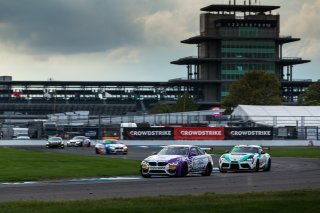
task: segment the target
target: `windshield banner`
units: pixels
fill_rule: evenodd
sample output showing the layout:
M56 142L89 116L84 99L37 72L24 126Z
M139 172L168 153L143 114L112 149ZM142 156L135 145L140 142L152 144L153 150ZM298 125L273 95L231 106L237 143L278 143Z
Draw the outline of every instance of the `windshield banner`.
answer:
M225 130L225 139L228 140L272 140L273 138L273 128L271 127L250 127L244 128L230 127L226 127Z

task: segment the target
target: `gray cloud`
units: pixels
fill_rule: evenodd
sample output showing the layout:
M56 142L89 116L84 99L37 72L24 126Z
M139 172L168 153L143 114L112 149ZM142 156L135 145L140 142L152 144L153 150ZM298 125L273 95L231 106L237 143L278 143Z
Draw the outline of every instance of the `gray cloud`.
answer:
M11 48L18 49L27 52L39 54L72 54L76 53L105 51L117 47L127 45L136 45L143 42L143 26L135 18L139 15L150 12L159 8L160 3L153 3L154 7L150 6L148 10L144 10L138 5L153 4L146 0L47 0L43 1L39 0L0 0L0 42L5 44ZM168 1L162 1L161 5L166 8Z

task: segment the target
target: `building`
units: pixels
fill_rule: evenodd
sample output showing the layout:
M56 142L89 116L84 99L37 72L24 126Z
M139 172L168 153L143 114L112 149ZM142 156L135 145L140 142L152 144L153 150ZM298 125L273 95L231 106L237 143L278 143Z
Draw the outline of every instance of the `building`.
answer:
M296 65L310 62L310 60L305 60L295 57L285 58L282 54L283 45L292 42L301 40L290 36L280 36L280 15L274 14L274 10L279 9L281 6L252 5L250 0L249 4L237 5L235 0L234 4L220 5L211 5L201 9L200 20L200 35L186 39L180 42L187 44L196 44L198 49L198 56L181 58L170 63L174 64L187 66L187 81L201 84L198 93L198 101L209 105L213 103L219 105L222 99L228 95L229 87L232 83L238 79L248 70L258 70L276 74L281 82L281 86L282 94L288 104L295 104L300 93L313 82L306 80L295 81L293 78L293 66Z
M89 82L85 81L14 81L11 76L0 76L0 114L5 118L17 115L42 115L78 111L89 111L91 115L111 115L143 114L153 105L160 102L173 103L187 91L200 106L199 110L205 110L220 105L222 99L227 95L230 84L237 80L248 70L259 70L276 74L281 82L282 94L286 99L288 105L295 105L299 94L313 82L309 80L295 81L292 76L294 65L306 63L311 61L293 57L287 58L282 56L282 45L301 40L290 36L280 37L280 15L272 13L280 6L251 5L250 0L248 5L237 5L234 0L234 4L220 5L212 5L202 8L203 12L200 16L200 35L181 41L186 44L196 44L198 49L198 57L186 57L170 63L187 66L187 78L172 79L166 82L126 82L116 81L112 82L96 81Z
M0 114L6 117L10 117L18 115L42 115L78 111L89 111L91 115L124 115L141 113L145 113L152 105L161 101L174 103L184 92L188 92L195 96L193 91L197 91L197 83L189 82L177 82L173 81L163 82L124 82L114 81L115 82L90 81L15 81L4 76L4 80L0 82Z

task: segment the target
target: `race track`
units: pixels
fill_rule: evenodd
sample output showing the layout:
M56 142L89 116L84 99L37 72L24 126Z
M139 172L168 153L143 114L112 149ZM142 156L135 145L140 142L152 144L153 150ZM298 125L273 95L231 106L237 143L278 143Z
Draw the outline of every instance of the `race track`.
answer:
M65 180L44 182L28 183L9 183L11 184L0 183L0 202L8 201L27 200L65 200L96 199L118 197L148 196L169 195L180 195L210 193L234 193L264 191L269 191L320 188L320 159L284 158L272 158L272 168L270 172L253 172L231 173L221 173L214 171L210 177L194 176L190 176L183 178L177 178L157 177L145 179L138 176L121 179L83 180ZM67 148L63 150L58 149L46 150L44 147L16 147L18 148L29 149L39 151L46 151L72 153L87 155L94 155L92 148ZM104 156L99 157L113 157L141 159L159 149L131 148L130 153L126 156L118 155ZM215 167L217 163L218 156L214 156Z

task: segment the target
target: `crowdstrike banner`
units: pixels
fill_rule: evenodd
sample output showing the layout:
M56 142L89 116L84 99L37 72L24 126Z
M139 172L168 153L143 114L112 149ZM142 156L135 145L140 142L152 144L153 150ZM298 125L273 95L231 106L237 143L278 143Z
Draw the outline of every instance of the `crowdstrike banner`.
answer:
M124 128L123 131L123 136L125 140L172 140L174 139L173 134L173 128L163 127L165 128L160 127L162 128Z
M244 128L228 127L226 128L225 129L225 139L229 139L231 140L235 139L242 140L272 140L273 138L273 128L271 127L250 127Z
M224 128L208 127L175 127L174 130L174 139L177 140L223 140L224 138Z

